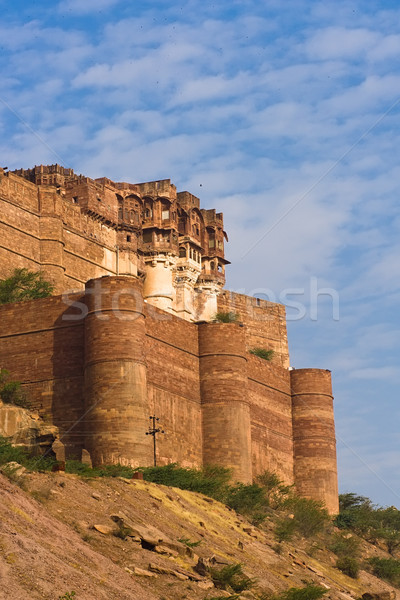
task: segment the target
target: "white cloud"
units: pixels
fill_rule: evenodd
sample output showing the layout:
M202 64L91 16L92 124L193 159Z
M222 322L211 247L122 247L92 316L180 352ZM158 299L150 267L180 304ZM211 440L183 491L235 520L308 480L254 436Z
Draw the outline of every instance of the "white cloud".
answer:
M58 9L61 13L68 12L81 15L89 13L106 11L111 8L115 7L121 0L64 0L58 4Z

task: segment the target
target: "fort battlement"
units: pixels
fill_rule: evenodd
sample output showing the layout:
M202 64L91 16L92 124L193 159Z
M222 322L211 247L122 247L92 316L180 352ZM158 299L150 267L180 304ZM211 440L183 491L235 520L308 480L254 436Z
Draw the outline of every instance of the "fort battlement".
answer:
M92 180L56 165L0 174L0 277L7 277L16 266L40 271L56 285L56 295L51 298L0 306L0 366L9 370L27 389L34 407L59 427L68 457L80 458L84 449L89 452L94 464L118 462L135 466L151 464L152 458L149 436L145 436L150 415L157 414L166 432L158 441L158 464L177 462L189 468L211 463L231 468L235 480L249 482L266 469L276 472L287 484L295 484L300 494L324 501L332 514L338 510L336 455L330 371L315 369L290 369L284 306L224 290L225 272L223 214L200 208L200 200L188 192L178 192L169 180L135 184L115 183L108 179ZM212 318L217 311L238 313L238 323L215 323ZM274 350L272 361L266 361L248 352L256 346Z

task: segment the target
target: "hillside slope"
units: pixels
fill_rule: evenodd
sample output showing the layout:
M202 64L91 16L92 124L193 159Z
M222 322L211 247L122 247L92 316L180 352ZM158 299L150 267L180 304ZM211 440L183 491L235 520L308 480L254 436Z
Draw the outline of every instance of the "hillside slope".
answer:
M95 478L86 480L62 473L26 473L18 480L19 486L0 475L0 600L16 600L37 599L56 600L68 592L76 591L76 600L197 600L228 596L227 592L214 588L207 574L201 575L193 569L200 556L206 563L211 557L215 567L241 562L246 574L257 579L255 586L242 594L242 598L252 598L287 589L292 586L302 587L306 581L318 583L329 590L324 597L331 600L358 599L365 592L388 592L387 599L399 597L392 588L364 571L358 580L350 579L334 568L335 556L323 549L315 548L312 559L306 552L311 543L285 544L282 554L276 554L272 526L264 525L263 530L255 528L234 512L218 502L198 494L136 480ZM371 546L369 552L373 555L382 551ZM187 548L193 542L200 542L194 549Z

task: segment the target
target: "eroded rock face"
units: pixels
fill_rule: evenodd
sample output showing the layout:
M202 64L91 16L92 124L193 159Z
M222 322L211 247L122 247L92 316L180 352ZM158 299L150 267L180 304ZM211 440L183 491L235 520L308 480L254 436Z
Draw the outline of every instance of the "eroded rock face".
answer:
M42 420L38 414L23 408L9 404L5 404L0 399L0 435L7 439L12 445L25 448L31 453L38 455L46 454L53 455L52 446L59 432L57 427L46 423Z

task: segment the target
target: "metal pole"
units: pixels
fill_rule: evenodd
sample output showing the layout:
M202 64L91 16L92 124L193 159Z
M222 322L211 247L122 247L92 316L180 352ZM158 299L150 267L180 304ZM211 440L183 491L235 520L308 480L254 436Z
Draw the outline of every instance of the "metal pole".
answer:
M149 417L151 423L149 427L149 429L146 433L146 435L152 435L153 437L153 458L154 466L157 466L156 445L156 434L159 433L166 433L158 427L156 427L156 421L159 421L159 417L158 419L155 415Z

